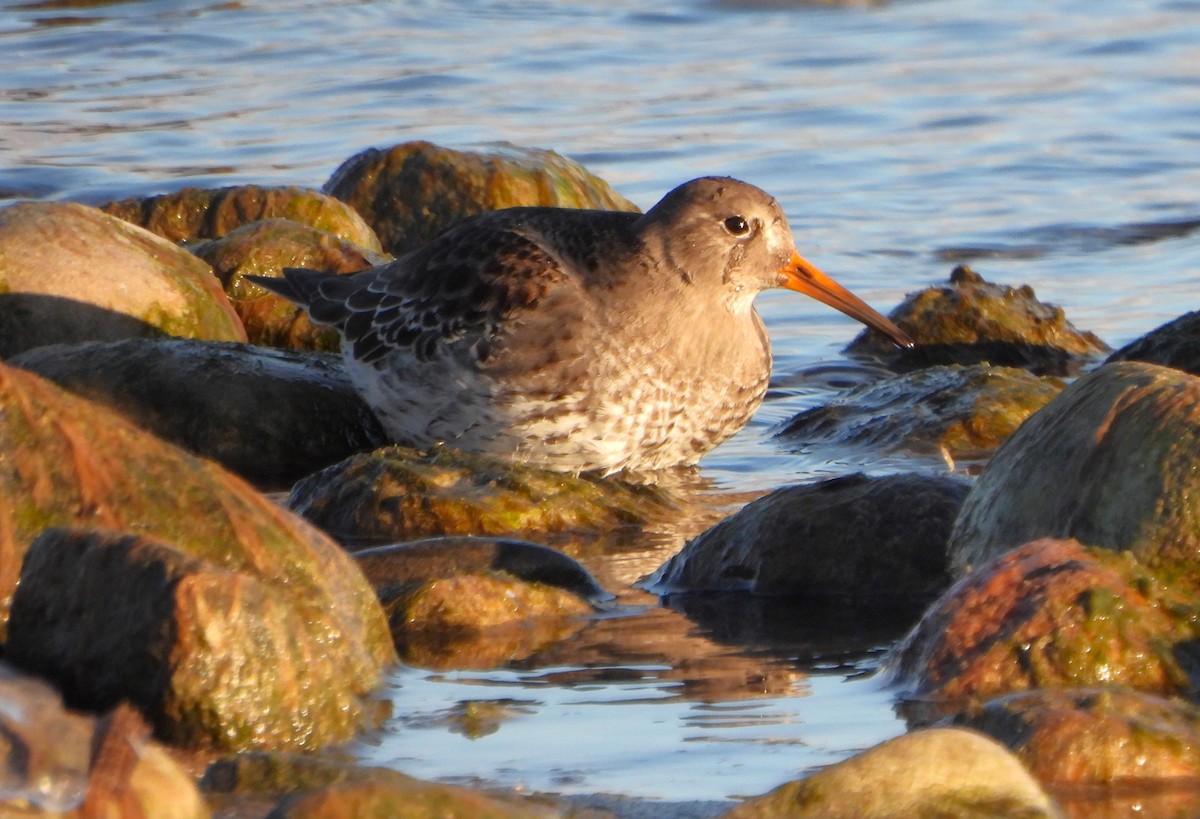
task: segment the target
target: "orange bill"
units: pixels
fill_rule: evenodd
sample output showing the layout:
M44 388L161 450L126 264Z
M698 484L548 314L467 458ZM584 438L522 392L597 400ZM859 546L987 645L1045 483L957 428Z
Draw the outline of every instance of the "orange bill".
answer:
M913 342L902 330L886 317L876 311L855 295L794 252L791 259L781 270L781 286L804 294L834 308L872 328L886 335L901 347L913 347Z

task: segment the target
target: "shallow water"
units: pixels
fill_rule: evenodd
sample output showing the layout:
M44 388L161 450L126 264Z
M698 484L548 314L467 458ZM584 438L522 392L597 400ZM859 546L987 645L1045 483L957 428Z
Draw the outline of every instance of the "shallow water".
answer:
M732 174L767 188L781 199L805 255L885 312L907 292L944 279L955 262L968 262L990 280L1028 284L1115 347L1196 306L1200 238L1200 2L918 0L836 6L769 0L691 0L653 6L626 0L516 3L313 0L0 3L0 196L89 201L238 182L320 186L341 161L363 148L421 138L460 148L499 142L550 148L581 161L645 208L682 180L709 173ZM631 594L629 601L649 606L639 617L603 621L564 644L491 671L404 670L394 677L397 719L360 751L412 774L568 793L606 791L650 798L706 800L756 793L901 731L886 693L867 674L894 635L795 610L705 617L684 614ZM915 464L869 452L787 453L770 442L770 427L866 375L837 354L859 328L841 315L785 292L760 298L776 350L776 388L753 424L703 462L703 476L725 491L753 492L855 469L886 472ZM591 563L610 584L627 584L679 545L667 535Z

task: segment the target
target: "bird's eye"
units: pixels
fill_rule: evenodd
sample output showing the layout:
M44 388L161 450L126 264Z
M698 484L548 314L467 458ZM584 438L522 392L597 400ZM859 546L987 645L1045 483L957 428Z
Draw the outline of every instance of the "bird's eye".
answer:
M750 233L750 226L744 217L740 216L732 216L725 219L723 223L726 230L732 235L736 237L744 237Z

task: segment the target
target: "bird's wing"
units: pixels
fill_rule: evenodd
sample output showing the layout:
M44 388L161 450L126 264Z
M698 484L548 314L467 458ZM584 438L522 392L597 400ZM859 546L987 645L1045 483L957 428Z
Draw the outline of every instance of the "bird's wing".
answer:
M403 347L420 360L430 360L440 347L467 339L481 362L496 354L497 330L521 312L534 313L537 306L566 279L562 263L517 226L488 224L465 223L426 246L387 265L350 275L335 275L304 269L285 269L284 280L255 278L258 283L304 306L314 321L338 328L360 363L372 363Z

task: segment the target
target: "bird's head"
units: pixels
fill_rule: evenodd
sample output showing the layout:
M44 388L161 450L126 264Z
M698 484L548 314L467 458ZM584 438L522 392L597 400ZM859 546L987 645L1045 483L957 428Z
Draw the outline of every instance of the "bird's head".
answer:
M765 288L782 287L808 295L887 335L900 346L911 347L913 342L896 325L799 255L785 216L777 201L759 188L731 178L707 177L690 181L674 189L642 217L643 235L662 248L663 256L685 285L712 290L732 311L749 310L754 297Z

